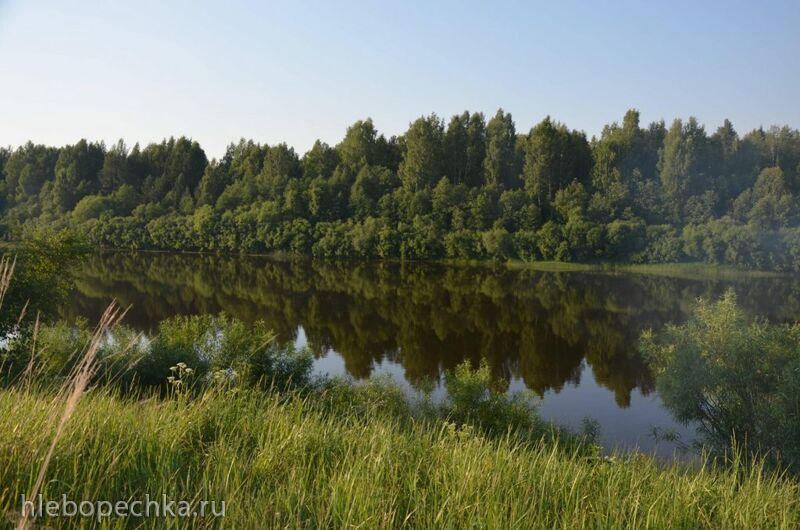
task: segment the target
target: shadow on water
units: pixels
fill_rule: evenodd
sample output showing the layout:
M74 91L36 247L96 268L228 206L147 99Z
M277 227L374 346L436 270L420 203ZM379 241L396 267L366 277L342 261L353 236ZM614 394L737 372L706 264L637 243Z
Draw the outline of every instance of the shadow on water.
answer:
M648 434L652 426L674 430L687 438L693 430L674 422L654 392L654 380L636 345L642 329L684 320L697 297L715 298L733 286L745 311L777 321L794 321L800 314L800 285L795 278L727 278L723 280L693 280L639 274L596 272L548 272L480 266L454 266L426 263L328 262L310 260L139 253L103 253L94 256L82 267L72 303L64 316L96 318L111 298L132 307L126 318L127 324L151 332L160 320L176 314L227 313L248 321L263 320L285 340L302 340L317 356L317 369L335 375L344 373L358 379L385 371L413 390L440 379L442 372L469 358L475 364L485 358L496 376L514 390L528 389L542 398L541 415L575 426L587 415L599 420L607 444L655 448Z

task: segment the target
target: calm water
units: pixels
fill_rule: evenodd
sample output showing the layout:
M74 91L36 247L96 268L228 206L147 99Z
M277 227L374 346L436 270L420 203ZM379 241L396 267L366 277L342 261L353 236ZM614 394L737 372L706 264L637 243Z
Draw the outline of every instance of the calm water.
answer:
M363 379L375 374L390 374L411 392L434 380L437 395L442 396L441 374L464 360L487 360L497 378L508 383L509 392L528 389L540 397L540 415L566 425L579 426L585 416L598 420L606 447L635 447L668 455L674 447L663 442L656 444L650 434L653 427L675 430L686 441L692 440L693 428L676 424L655 393L653 379L636 348L641 330L683 320L697 296L714 297L733 286L742 305L751 313L779 322L800 319L800 283L795 277L743 278L719 280L670 278L650 275L595 272L548 272L412 263L329 262L142 253L105 253L94 256L81 271L75 295L66 316L96 318L111 298L131 307L125 322L144 331L153 331L158 321L171 315L225 312L249 321L263 320L285 340L308 346L315 353L317 372Z

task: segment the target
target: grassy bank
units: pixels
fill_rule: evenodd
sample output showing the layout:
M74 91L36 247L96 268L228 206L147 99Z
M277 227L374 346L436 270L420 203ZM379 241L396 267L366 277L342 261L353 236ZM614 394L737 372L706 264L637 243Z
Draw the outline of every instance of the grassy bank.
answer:
M534 261L530 262L510 261L507 266L511 269L523 269L547 272L568 272L595 271L613 273L634 273L695 280L724 279L742 279L763 278L785 276L791 273L747 269L726 265L719 265L696 262L681 263L645 264L605 263L581 263L550 261Z
M631 456L609 461L559 446L559 442L526 442L512 436L486 437L468 428L458 429L449 423L417 422L399 413L397 395L367 387L360 389L334 387L313 398L244 391L209 391L198 398L146 399L122 398L110 391L91 391L81 402L58 443L42 491L45 498L98 499L135 499L146 493L178 499L227 501L224 519L176 518L134 521L147 527L187 528L199 524L232 528L326 527L383 528L530 528L796 528L800 521L800 489L797 484L755 467L685 469L677 464L662 468L648 456ZM50 394L17 389L0 391L0 469L0 505L7 514L19 513L19 496L30 492L62 406ZM80 519L47 519L47 523L58 527L80 523ZM122 527L133 521L105 519L104 527Z
M625 272L696 280L715 279L745 279L779 277L791 275L791 273L757 270L740 268L728 265L719 265L695 262L690 263L644 264L617 264L605 265L602 269L617 272Z
M253 258L266 258L274 260L287 261L299 259L314 259L333 262L347 262L359 264L367 262L385 263L438 264L460 267L506 267L512 270L531 270L545 272L576 272L597 271L615 273L634 273L697 280L770 278L795 275L791 272L780 272L701 262L647 263L631 263L607 261L589 262L581 262L546 260L524 261L518 259L502 260L480 259L417 259L348 257L340 258L313 258L309 255L278 251L268 253L222 252L188 250L182 251L145 249L141 250L107 247L99 250L108 253L119 253L201 255ZM0 253L11 254L24 251L25 247L19 242L0 241Z

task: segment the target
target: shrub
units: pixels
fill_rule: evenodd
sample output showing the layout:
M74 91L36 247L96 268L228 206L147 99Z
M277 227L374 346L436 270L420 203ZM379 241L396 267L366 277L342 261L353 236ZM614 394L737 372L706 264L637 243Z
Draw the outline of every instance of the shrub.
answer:
M251 385L267 388L273 386L280 389L307 386L310 382L312 359L307 350L295 350L291 344L281 345L276 343L274 333L261 321L250 324L221 314L217 316L178 316L164 321L159 325L158 334L148 342L128 379L145 385L163 386L172 367L182 363L193 369L194 384L199 385L211 382L214 372L223 371L230 377Z
M640 252L633 255L633 261L640 263L671 263L678 262L681 258L682 254L681 249L681 242L674 227L667 225L648 225L645 230L645 243L644 248Z
M448 399L443 405L443 416L458 425L473 425L490 434L504 434L510 431L523 432L535 431L540 434L543 426L531 404L530 400L521 395L509 397L492 380L489 368L485 361L481 363L478 369L473 370L467 360L445 375L445 384L448 394Z
M539 253L545 260L562 259L566 251L566 246L563 241L563 236L561 227L553 221L548 221L537 231L536 236Z
M492 259L499 260L503 260L511 257L513 250L513 241L511 236L505 228L495 228L481 233L481 242L486 255Z
M0 316L0 332L6 331L15 324L24 307L29 315L35 315L39 312L45 317L52 317L61 303L65 300L71 289L74 270L77 265L88 253L88 245L72 231L54 231L43 229L35 229L26 235L24 241L16 252L16 264L12 281L4 299Z
M539 258L540 256L538 248L536 232L532 230L520 230L522 231L515 232L512 237L513 251L515 256L525 261L533 261Z
M666 405L680 421L697 423L706 447L719 453L726 453L737 445L754 454L765 454L771 461L800 470L800 331L800 325L774 325L759 321L748 322L737 305L734 293L729 290L718 303L699 300L689 321L681 325L669 325L661 333L646 332L642 337L641 348L656 375L657 388Z

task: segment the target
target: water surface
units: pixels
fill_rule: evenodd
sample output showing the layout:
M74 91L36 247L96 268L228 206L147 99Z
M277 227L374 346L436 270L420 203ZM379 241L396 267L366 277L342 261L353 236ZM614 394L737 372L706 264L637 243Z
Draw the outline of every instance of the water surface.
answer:
M800 284L795 277L688 279L630 273L513 271L504 266L453 266L425 263L340 262L146 253L99 253L83 266L67 316L96 319L111 298L131 307L125 322L146 332L154 331L159 320L174 315L224 312L248 321L264 320L282 339L310 347L316 357L315 371L361 379L387 373L412 393L433 383L440 397L442 372L467 359L476 364L485 358L495 376L513 391L528 390L540 398L540 415L566 425L579 426L585 416L599 421L605 447L634 447L667 455L675 446L651 438L652 427L677 431L686 442L692 440L693 428L677 424L659 401L650 372L636 349L641 330L684 320L696 297L717 297L731 286L748 312L775 321L794 321L800 317Z

